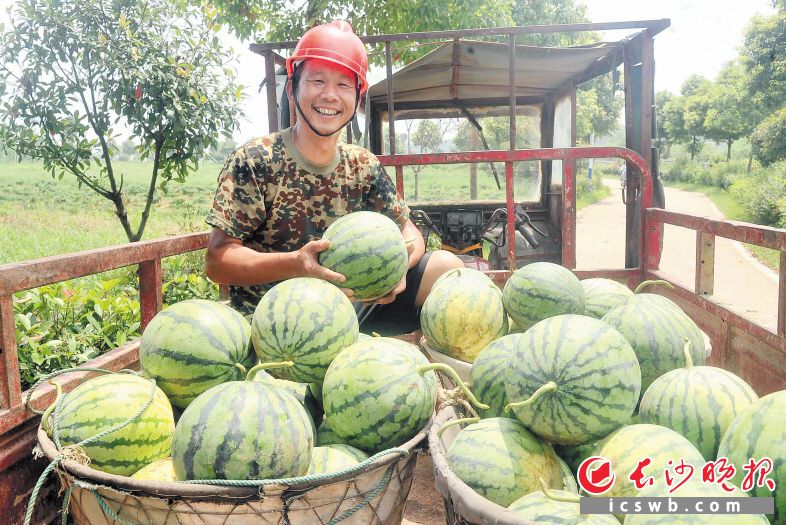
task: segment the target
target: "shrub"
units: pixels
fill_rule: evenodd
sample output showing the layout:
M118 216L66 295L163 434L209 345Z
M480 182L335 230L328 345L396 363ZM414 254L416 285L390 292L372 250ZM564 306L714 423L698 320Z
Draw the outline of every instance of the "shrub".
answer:
M781 174L775 173L769 169L755 172L752 176L736 180L731 186L730 190L732 195L744 208L750 216L752 222L763 225L776 226L781 224L785 216L782 202L786 196L786 178Z

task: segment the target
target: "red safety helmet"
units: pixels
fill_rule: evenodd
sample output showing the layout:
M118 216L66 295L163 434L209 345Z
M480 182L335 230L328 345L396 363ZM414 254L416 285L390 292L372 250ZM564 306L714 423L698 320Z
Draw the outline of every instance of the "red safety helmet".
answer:
M361 95L368 89L368 83L366 78L368 67L368 55L364 44L355 34L350 24L344 21L337 20L310 29L300 38L292 55L286 59L286 66L288 77L292 77L295 64L306 59L318 59L328 61L346 67L357 75Z

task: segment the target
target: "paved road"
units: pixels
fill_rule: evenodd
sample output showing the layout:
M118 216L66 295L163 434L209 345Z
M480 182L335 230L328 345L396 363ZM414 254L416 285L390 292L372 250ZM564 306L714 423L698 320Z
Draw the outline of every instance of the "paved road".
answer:
M718 237L716 241L714 295L708 297L719 304L775 332L777 320L777 302L778 282L776 273L759 262L738 242ZM618 181L606 180L605 183L613 189L613 195L581 210L577 218L577 265L578 269L619 268L624 266L625 212ZM666 224L661 269L674 281L690 289L694 288L695 270L695 231ZM670 210L715 219L722 219L723 215L705 194L670 188L666 188L666 208Z

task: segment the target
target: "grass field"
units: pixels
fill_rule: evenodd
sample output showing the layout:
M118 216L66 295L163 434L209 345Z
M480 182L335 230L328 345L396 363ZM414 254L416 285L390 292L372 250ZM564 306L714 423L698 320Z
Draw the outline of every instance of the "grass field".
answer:
M53 180L38 163L3 163L0 169L0 264L125 243L127 239L115 214L114 205L85 187L80 188L74 178L68 175L61 180ZM183 183L170 183L166 192L158 191L144 235L144 240L207 229L204 218L211 204L221 164L213 162L204 164ZM428 166L419 174L418 201L441 200L469 200L469 165ZM117 162L115 172L123 174L132 226L136 227L143 209L151 168L150 163ZM478 170L478 199L504 199L504 164L496 166L503 189L497 189L493 176L486 165ZM531 198L537 193L538 174L533 170L522 169L515 177L516 200ZM406 200L414 200L414 176L410 168L404 168Z

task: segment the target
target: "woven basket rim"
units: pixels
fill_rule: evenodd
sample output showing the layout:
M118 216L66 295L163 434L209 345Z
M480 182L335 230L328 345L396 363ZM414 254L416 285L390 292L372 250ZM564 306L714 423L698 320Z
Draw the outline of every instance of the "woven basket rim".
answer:
M109 488L147 494L158 497L235 498L246 498L260 495L262 486L240 487L174 482L166 482L147 480L140 480L130 477L102 472L71 460L63 460L58 467L60 471L80 482L105 486ZM364 468L329 480L321 481L312 481L293 484L264 485L265 492L293 490L308 490L325 485L338 483L357 478L409 458L391 454L377 459ZM47 434L39 426L37 434L38 445L50 462L57 456L58 450ZM434 421L433 413L427 424L412 438L398 447L406 450L411 454L420 443L424 441Z

